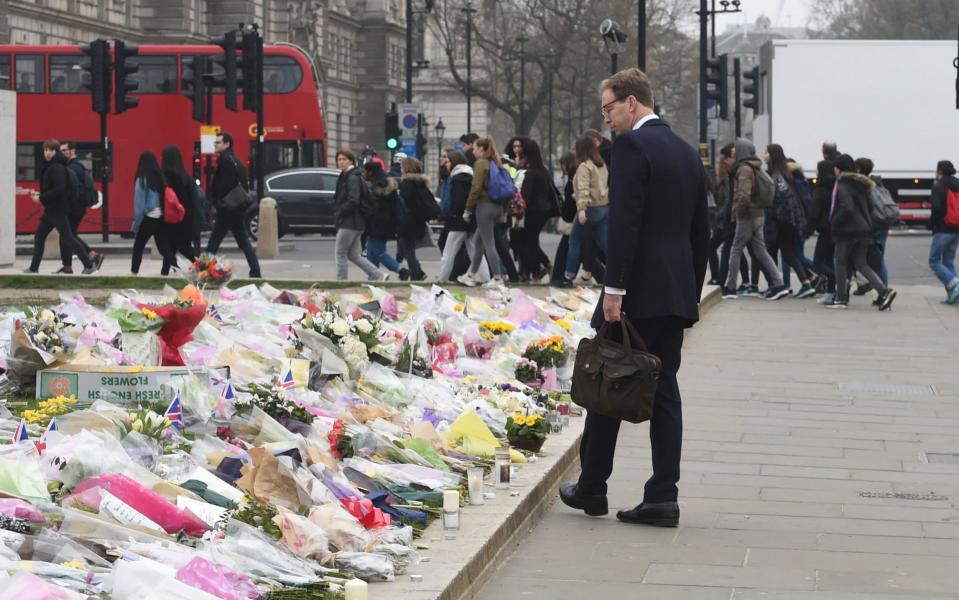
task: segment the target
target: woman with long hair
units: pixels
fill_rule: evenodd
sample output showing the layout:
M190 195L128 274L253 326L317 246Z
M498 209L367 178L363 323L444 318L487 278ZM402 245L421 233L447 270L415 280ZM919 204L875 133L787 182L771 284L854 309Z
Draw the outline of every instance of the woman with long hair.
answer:
M180 149L174 145L164 147L161 155L162 169L165 180L168 186L173 189L184 210L184 218L180 223L172 224L165 224L170 248L173 254L180 253L191 261L195 261L197 253L193 243L194 222L197 217L196 200L194 194L195 183L185 169ZM165 259L162 272L166 274L171 266Z
M134 205L134 221L132 230L135 234L132 258L131 270L134 275L138 274L142 261L144 248L151 237L156 241L157 248L162 256L167 274L170 267L177 268L176 256L169 248L166 229L163 219L163 195L166 187L166 183L156 157L152 152L146 151L141 154L135 176Z
M502 161L496 152L495 142L492 136L476 139L473 149L476 160L473 166L473 180L463 217L466 222L475 221L477 229L472 241L471 263L469 271L458 278L459 282L469 287L477 286L476 274L485 255L492 278L483 287L499 287L503 286L500 268L500 257L497 251L494 230L496 224L503 215L503 208L491 200L488 189L491 169L503 169Z
M342 149L336 153L336 163L341 172L337 180L334 198L334 221L337 229L334 253L337 272L337 280L347 280L349 276L349 261L358 266L366 275L369 280L383 281L390 278L363 256L361 250L361 238L366 228L366 220L364 216L364 205L368 203L371 194L367 185L356 166L356 156L350 149Z
M521 278L537 281L549 274L552 269L552 264L540 245L540 233L549 219L558 215L558 210L555 187L552 181L552 177L543 160L540 147L534 140L526 139L523 143L523 154L525 161L526 171L521 186L521 192L526 204L524 227L511 231L519 257Z
M441 267L438 280L442 282L451 280L455 270L456 260L461 251L467 244L470 233L475 230L475 223L464 220L463 216L472 185L473 175L473 170L469 165L464 153L457 151L449 151L448 157L451 170L449 208L446 226L448 233L445 246L443 247Z
M431 212L438 209L437 201L429 188L429 180L423 173L422 163L416 158L408 157L401 160L401 179L399 185L399 192L407 211L397 229L397 241L399 252L404 256L409 268L409 280L421 281L427 278L416 255L417 244L428 234L428 221L436 215Z
M372 197L372 204L366 217L367 250L366 257L372 264L378 267L382 265L391 271L398 274L401 280L409 279L409 271L401 267L387 248L387 241L397 237L399 199L397 193L398 185L396 180L387 176L380 163L369 161L363 167L363 176L369 186Z
M771 176L776 184L776 190L773 210L775 234L774 241L767 245L771 256L775 257L778 253L782 253L783 267L787 264L795 271L801 282L801 288L796 294L796 298L806 298L815 295L815 286L811 283L798 251L802 233L806 227L806 215L794 185L794 172L796 165L789 163L781 146L777 144L769 144L764 158Z
M588 136L583 136L576 140L574 148L578 164L573 184L575 201L577 206L577 216L574 222L570 240L565 273L566 285L571 286L575 283L590 285L592 281L591 273L584 271L582 279L573 281L579 271L583 245L588 233L592 235L603 253L607 253L608 219L608 171L594 139Z

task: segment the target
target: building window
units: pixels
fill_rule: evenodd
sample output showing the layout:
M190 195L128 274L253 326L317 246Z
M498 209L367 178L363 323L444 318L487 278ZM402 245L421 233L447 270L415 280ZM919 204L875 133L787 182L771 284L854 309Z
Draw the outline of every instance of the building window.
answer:
M45 90L45 80L44 57L39 55L21 55L16 57L16 91L19 93L43 93Z

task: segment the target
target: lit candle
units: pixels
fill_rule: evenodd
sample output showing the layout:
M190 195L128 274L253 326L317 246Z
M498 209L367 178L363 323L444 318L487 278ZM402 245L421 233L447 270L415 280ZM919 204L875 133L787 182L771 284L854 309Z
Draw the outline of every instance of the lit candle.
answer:
M368 585L365 581L357 579L347 580L344 587L345 591L345 600L368 600Z
M443 522L445 530L459 530L459 506L460 496L458 491L454 490L448 490L443 492Z
M495 448L494 468L495 476L495 489L508 489L510 484L510 455L509 446Z
M483 467L468 467L467 472L469 499L471 505L480 505L484 504L483 493L483 483L484 471Z

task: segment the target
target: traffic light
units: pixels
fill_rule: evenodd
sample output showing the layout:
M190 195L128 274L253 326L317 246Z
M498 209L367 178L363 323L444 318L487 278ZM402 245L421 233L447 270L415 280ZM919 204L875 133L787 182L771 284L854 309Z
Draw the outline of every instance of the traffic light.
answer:
M139 68L138 64L128 64L128 59L139 55L138 45L128 44L121 40L114 40L114 68L116 80L115 87L115 113L120 114L131 108L136 108L139 102L139 98L127 96L129 92L135 91L139 88L138 79L129 77L138 73Z
M260 43L258 31L252 29L248 29L242 32L242 77L241 81L243 96L243 110L257 111L260 97L259 92L260 79L262 75L260 68Z
M212 63L222 65L223 72L214 76L213 81L213 86L222 86L224 90L226 107L230 110L237 111L237 73L236 50L236 31L232 31L212 39L211 43L218 45L224 50L224 56L211 56Z
M706 77L707 85L712 84L712 88L707 88L707 98L715 100L718 104L720 109L720 118L724 119L728 118L728 74L728 55L724 54L718 57L706 59Z
M743 107L752 109L754 114L758 113L759 105L759 68L758 66L744 72L743 76L746 80L743 87L744 98L743 99Z
M426 154L426 147L428 142L428 138L422 133L418 133L416 136L416 151L418 160L419 158L421 161Z
M399 114L394 110L385 114L385 147L389 150L396 150L400 145L400 135Z
M204 75L207 71L207 57L202 55L183 57L183 69L182 74L184 95L192 99L192 118L203 123L206 119L206 97L208 93L207 86Z
M104 115L110 113L111 74L110 69L111 65L108 41L102 39L98 39L90 43L80 45L80 49L88 58L84 59L81 66L89 76L88 82L83 86L90 91L92 96L92 111Z

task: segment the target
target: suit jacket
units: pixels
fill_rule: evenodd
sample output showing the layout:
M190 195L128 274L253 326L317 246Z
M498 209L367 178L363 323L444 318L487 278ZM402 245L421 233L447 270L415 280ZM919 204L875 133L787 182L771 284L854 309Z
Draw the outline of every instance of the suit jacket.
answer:
M618 136L613 144L609 196L610 200L607 263L605 286L627 290L622 307L629 319L674 318L688 327L698 320L698 307L706 272L709 235L706 173L697 152L673 132L662 119L653 119L639 129ZM599 306L593 321L598 326L604 319Z

